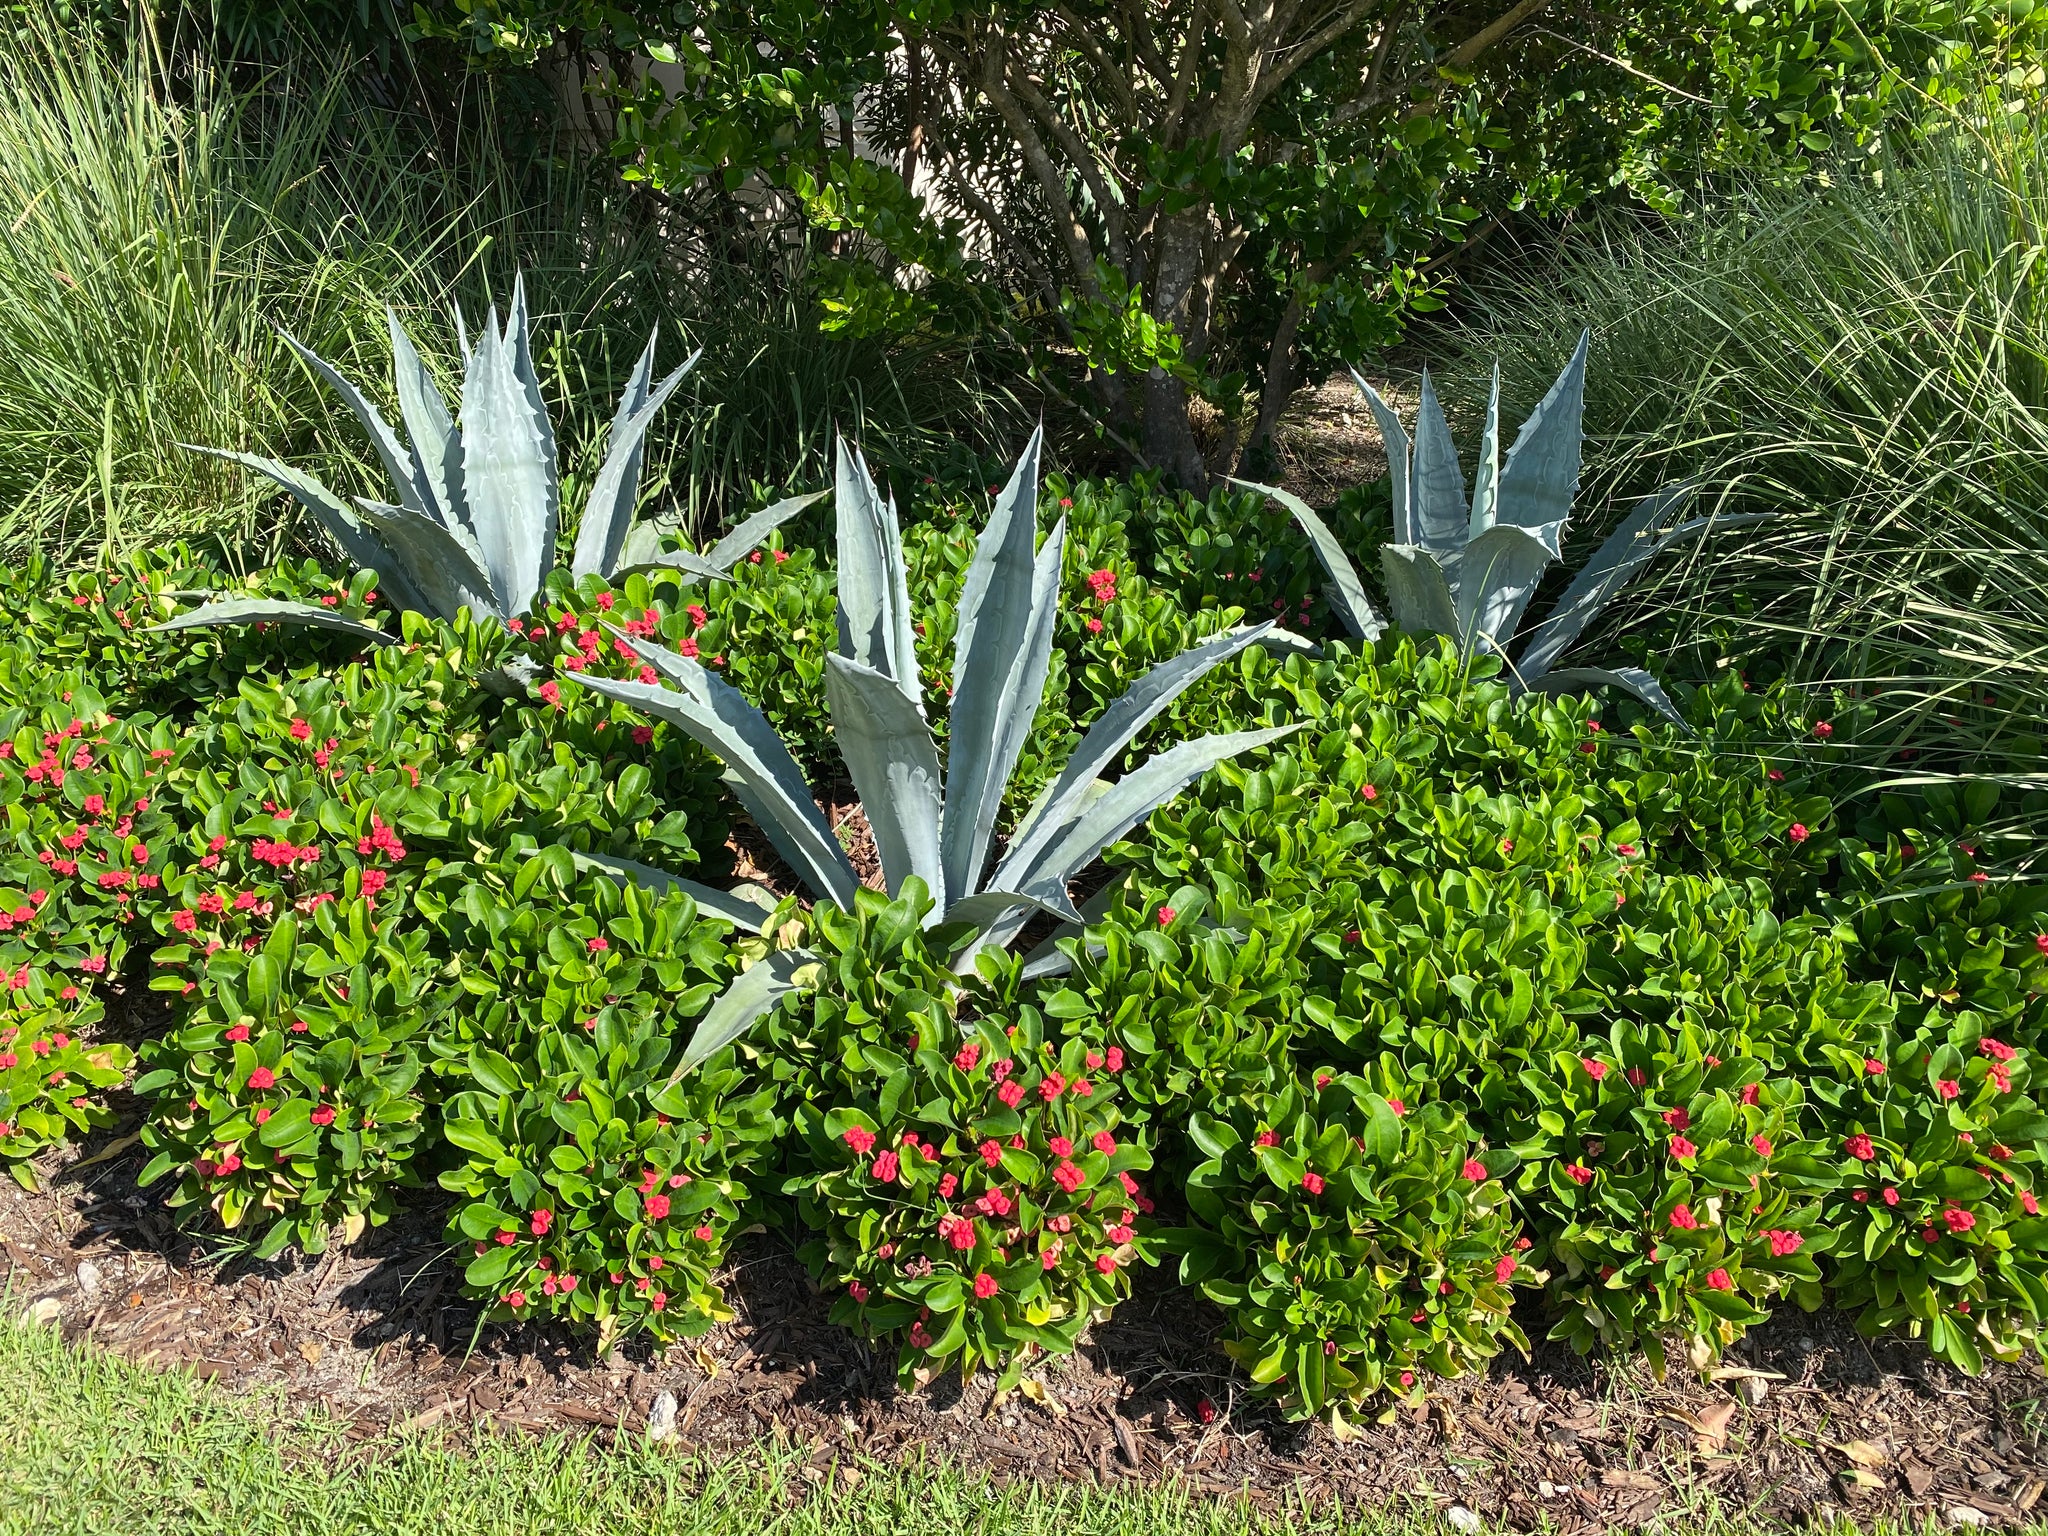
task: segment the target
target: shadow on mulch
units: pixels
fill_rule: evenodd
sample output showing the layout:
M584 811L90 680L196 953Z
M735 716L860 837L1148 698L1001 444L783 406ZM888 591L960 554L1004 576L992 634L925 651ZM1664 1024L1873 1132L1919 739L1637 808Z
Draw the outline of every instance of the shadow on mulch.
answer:
M727 1279L734 1320L659 1355L640 1340L599 1361L588 1339L540 1325L478 1329L477 1312L457 1296L458 1266L440 1238L446 1208L434 1191L352 1249L255 1263L180 1233L156 1190L137 1191L132 1112L106 1134L41 1166L42 1193L0 1192L4 1285L16 1307L51 1301L64 1334L139 1361L194 1370L234 1390L269 1389L288 1408L322 1408L354 1422L357 1435L436 1424L611 1436L638 1431L659 1392L675 1394L682 1445L742 1454L766 1435L808 1444L818 1481L860 1458L936 1454L1008 1477L1115 1482L1178 1479L1210 1492L1245 1490L1255 1502L1339 1499L1356 1508L1414 1495L1456 1502L1517 1527L1581 1531L1684 1520L1711 1500L1726 1512L1793 1522L1840 1512L2012 1524L2028 1519L2048 1482L2048 1456L2036 1435L2044 1392L2037 1369L2003 1365L1972 1381L1905 1341L1863 1342L1839 1315L1783 1313L1736 1348L1719 1383L1653 1379L1640 1361L1587 1360L1545 1342L1337 1438L1326 1426L1291 1425L1253 1401L1220 1347L1221 1313L1161 1271L1137 1274L1134 1295L1070 1357L1042 1368L1046 1399L992 1402L992 1381L946 1378L912 1394L896 1389L894 1356L834 1326L785 1240L767 1233L743 1241ZM1532 1306L1520 1321L1538 1339L1544 1327Z

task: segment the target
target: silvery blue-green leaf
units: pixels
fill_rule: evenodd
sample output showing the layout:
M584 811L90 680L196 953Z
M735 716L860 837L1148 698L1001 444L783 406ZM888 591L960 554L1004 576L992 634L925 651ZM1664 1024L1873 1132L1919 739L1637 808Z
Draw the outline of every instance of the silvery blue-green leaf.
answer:
M465 606L480 615L509 616L497 600L478 550L463 529L446 527L426 511L357 499L364 520L400 557L408 574L420 586L434 613L449 620Z
M722 891L639 862L610 855L570 851L577 870L600 872L659 895L678 891L689 896L702 914L733 924L744 932L756 933L775 911L777 903L762 887L746 884Z
M1081 925L1067 924L1036 945L1024 958L1023 976L1030 981L1070 973L1074 961L1060 946L1061 940L1083 938L1087 924L1100 921L1129 882L1127 875L1124 879L1113 879L1080 906ZM1106 952L1106 946L1091 945L1088 953L1098 956Z
M1272 625L1247 626L1242 624L1227 632L1234 635L1259 630L1255 643L1269 654L1282 658L1291 655L1299 655L1313 659L1323 656L1322 648L1307 637L1268 622Z
M1350 376L1366 400L1382 434L1391 485L1393 542L1403 544L1416 543L1413 516L1413 468L1410 439L1393 408L1354 368Z
M945 900L945 867L941 852L942 780L936 749L922 715L891 679L856 661L834 654L826 656L825 688L834 736L874 835L887 890L895 893L910 876L922 877L938 905Z
M1251 645L1261 642L1275 626L1269 622L1228 631L1153 667L1103 711L1056 778L1047 786L1017 828L1005 857L1004 868L1025 866L1047 842L1080 817L1084 805L1078 797L1124 752L1134 737L1192 684Z
M423 487L416 477L411 455L372 403L348 380L329 364L287 332L280 330L281 337L343 400L361 424L384 465L401 504L420 511L425 511Z
M593 573L610 578L615 570L639 499L639 484L645 437L651 422L701 356L701 349L651 391L642 389L640 407L614 424L604 460L587 501L572 559L571 574L576 580ZM654 344L651 339L642 365L650 361ZM628 399L636 392L629 384Z
M522 273L516 274L511 311L508 315L505 339L514 375L522 386L541 441L548 500L541 575L551 563L560 520L558 454L557 443L530 350L528 311Z
M518 354L499 332L493 310L464 379L462 412L463 481L469 516L489 580L508 618L528 611L554 548L554 466L551 428L544 437L545 413L536 414L526 382L518 374Z
M893 679L912 702L921 705L905 569L893 501L885 502L858 450L849 450L843 439L839 442L836 480L839 652Z
M1497 520L1531 529L1566 522L1577 487L1581 460L1584 387L1590 332L1583 332L1571 360L1534 412L1525 420L1502 469Z
M394 310L387 306L387 323L392 347L395 383L400 409L411 441L413 468L428 510L445 525L453 526L465 519L459 500L461 459L459 438L438 387Z
M1440 554L1460 548L1468 535L1469 519L1460 462L1434 386L1425 368L1422 377L1413 448L1413 521L1416 544Z
M398 608L430 613L435 611L417 584L409 578L399 557L316 477L263 456L188 444L179 446L242 464L275 482L317 518L355 569L375 570L388 599Z
M1412 633L1435 633L1455 637L1460 631L1454 599L1442 564L1436 553L1420 546L1382 545L1383 576L1395 625Z
M1355 568L1332 531L1304 500L1279 488L1242 480L1232 480L1234 484L1277 501L1290 512L1311 541L1312 547L1330 580L1325 592L1332 608L1351 632L1370 642L1379 639L1385 627L1374 610Z
M776 528L829 494L829 489L781 499L747 518L714 544L704 557L704 566L723 577Z
M1692 728L1686 723L1654 677L1642 669L1630 667L1609 669L1581 667L1551 670L1529 685L1535 691L1554 693L1575 693L1608 686L1621 688L1633 694L1689 733Z
M798 767L762 713L741 694L692 661L639 638L633 645L658 671L679 680L680 689L576 674L566 679L675 725L716 755L730 770L727 782L777 850L813 890L851 911L859 881L837 840L819 812Z
M1659 531L1666 519L1691 501L1698 487L1690 482L1667 487L1642 500L1602 544L1532 633L1517 662L1517 671L1531 685L1547 671L1621 588L1664 549L1711 528L1733 528L1768 518L1766 513L1702 517Z
M499 699L526 701L533 685L542 675L542 667L529 656L511 656L498 665L478 671L474 676L475 683Z
M775 952L740 973L699 1022L670 1081L676 1081L740 1038L784 998L804 988L794 979L802 968L819 960L818 955L806 950L783 950Z
M1499 444L1500 370L1497 362L1493 368L1490 397L1475 475L1467 539L1476 539L1499 521L1497 504L1500 476Z
M1032 436L977 541L957 608L946 786L945 862L948 893L957 900L977 889L1006 785L1040 705L1049 665L1065 538L1064 518L1039 550L1036 537L1036 504L1042 426Z
M165 632L196 628L268 622L305 624L352 635L381 644L396 644L396 637L368 623L338 613L321 605L245 597L218 599L152 627L150 632Z
M1493 526L1474 538L1462 555L1455 598L1460 646L1472 652L1504 651L1547 566L1556 558L1557 525L1532 530L1505 523Z
M1219 762L1280 739L1301 728L1299 723L1277 728L1208 736L1178 745L1151 758L1097 795L1057 839L1005 878L1011 862L1007 857L992 884L1009 889L1034 890L1055 883L1063 886L1107 847Z

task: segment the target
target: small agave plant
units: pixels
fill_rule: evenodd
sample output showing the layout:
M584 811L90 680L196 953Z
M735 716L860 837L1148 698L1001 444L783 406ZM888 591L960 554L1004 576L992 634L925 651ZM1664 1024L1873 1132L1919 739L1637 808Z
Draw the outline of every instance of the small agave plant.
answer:
M834 735L873 832L890 896L919 880L933 899L929 921L978 928L957 962L963 972L982 948L1007 944L1035 912L1082 924L1066 884L1113 842L1217 763L1290 734L1296 726L1210 736L1173 746L1111 783L1099 778L1143 728L1198 678L1274 630L1271 622L1230 631L1155 667L1108 707L1016 829L990 870L998 811L1040 705L1050 665L1065 535L1064 518L1039 545L1036 512L1041 433L1035 433L978 537L958 606L947 760L942 764L924 713L896 510L875 485L863 460L840 442L837 463L838 649L827 658L826 693ZM787 749L757 707L698 663L636 638L629 643L671 687L577 674L574 682L676 726L722 759L729 787L813 893L851 912L860 882ZM743 973L705 1016L685 1053L683 1071L734 1040L789 990L813 954L785 949Z
M342 398L365 429L393 485L391 503L357 497L355 510L312 475L260 455L186 445L242 464L273 480L313 513L356 567L373 570L396 606L451 621L461 609L507 621L530 610L554 561L560 521L560 484L556 444L532 358L523 277L516 281L507 323L500 331L494 306L474 350L456 313L465 365L458 427L410 335L387 309L398 401L408 437L404 442L357 387L287 333L283 338ZM609 580L629 569L670 565L700 579L722 578L771 529L825 493L784 500L747 520L705 554L659 555L660 531L651 521L634 525L645 437L652 420L701 356L701 351L656 384L652 376L656 337L651 335L616 410L606 455L586 502L569 568L574 579L595 573ZM241 597L212 601L158 627L167 630L263 621L311 624L387 643L396 636L318 605Z
M1656 680L1641 668L1554 667L1554 663L1628 580L1666 548L1715 524L1731 528L1766 514L1671 522L1695 494L1691 484L1670 486L1643 500L1596 552L1511 660L1507 651L1546 567L1559 558L1581 464L1583 399L1589 333L1583 333L1569 364L1519 431L1503 462L1500 454L1498 366L1468 510L1463 471L1432 383L1425 370L1413 441L1384 397L1353 372L1385 439L1391 477L1394 539L1381 548L1383 576L1394 623L1403 630L1451 636L1467 655L1491 651L1506 660L1511 689L1559 692L1611 685L1626 689L1681 725L1680 716ZM1304 501L1275 487L1237 482L1286 506L1305 531L1330 579L1329 602L1352 632L1371 642L1385 631L1352 564L1329 528Z

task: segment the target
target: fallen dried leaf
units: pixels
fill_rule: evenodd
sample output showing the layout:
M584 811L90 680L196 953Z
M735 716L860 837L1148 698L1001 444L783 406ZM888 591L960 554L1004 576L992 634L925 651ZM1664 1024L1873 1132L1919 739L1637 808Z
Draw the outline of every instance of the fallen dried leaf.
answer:
M400 1426L400 1431L417 1430L422 1429L438 1422L454 1410L456 1403L452 1400L443 1400L421 1410L402 1422Z
M1887 1454L1882 1447L1871 1442L1860 1440L1853 1440L1835 1446L1855 1467L1870 1470L1882 1467L1887 1461Z
M1135 1436L1127 1422L1119 1416L1112 1414L1112 1424L1119 1451L1128 1465L1135 1469L1141 1467L1141 1456Z
M1603 1487L1649 1491L1661 1491L1665 1486L1662 1480L1651 1474L1639 1471L1614 1469L1603 1472L1600 1480Z
M307 1364L317 1366L323 1356L324 1348L320 1342L313 1340L305 1340L298 1345L298 1351Z
M1027 1378L1021 1381L1018 1388L1022 1395L1034 1403L1060 1417L1066 1416L1068 1410L1062 1402L1048 1390L1042 1381ZM1120 1419L1116 1422L1121 1430L1122 1423Z

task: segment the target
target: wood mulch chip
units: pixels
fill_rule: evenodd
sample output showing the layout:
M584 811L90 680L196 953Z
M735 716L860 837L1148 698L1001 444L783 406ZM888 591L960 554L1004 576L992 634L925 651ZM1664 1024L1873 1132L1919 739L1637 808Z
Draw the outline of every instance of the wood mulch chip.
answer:
M157 1190L138 1191L133 1109L120 1125L39 1165L42 1193L0 1184L0 1290L78 1339L138 1362L195 1371L229 1391L280 1390L288 1405L337 1413L365 1440L391 1428L581 1434L600 1442L641 1431L657 1394L675 1394L678 1447L742 1455L768 1435L810 1446L815 1466L856 1477L859 1459L934 1455L985 1468L991 1476L1137 1485L1169 1480L1273 1507L1334 1500L1361 1510L1402 1499L1461 1505L1514 1527L1576 1533L1654 1524L1677 1529L1708 1495L1726 1511L1790 1523L1840 1513L2008 1525L2037 1514L2048 1479L2039 1365L1997 1366L1973 1381L1903 1341L1864 1342L1838 1314L1784 1311L1734 1350L1714 1383L1677 1371L1660 1384L1640 1361L1586 1360L1546 1343L1336 1438L1327 1427L1291 1425L1253 1401L1220 1349L1222 1314L1159 1272L1139 1272L1134 1295L1069 1358L1042 1366L1043 1397L992 1401L992 1380L945 1378L914 1394L897 1391L893 1356L835 1327L784 1240L764 1235L745 1240L725 1277L735 1321L657 1354L640 1341L599 1360L589 1340L541 1325L484 1328L457 1293L457 1263L439 1236L447 1211L433 1190L412 1193L413 1209L348 1250L263 1262L219 1257L174 1226ZM1521 1322L1533 1337L1544 1331L1533 1307Z

